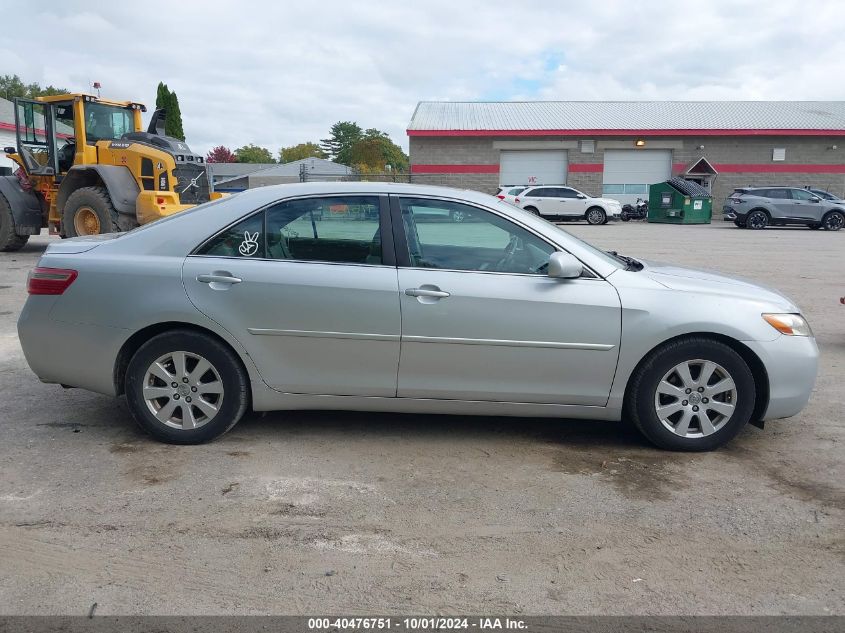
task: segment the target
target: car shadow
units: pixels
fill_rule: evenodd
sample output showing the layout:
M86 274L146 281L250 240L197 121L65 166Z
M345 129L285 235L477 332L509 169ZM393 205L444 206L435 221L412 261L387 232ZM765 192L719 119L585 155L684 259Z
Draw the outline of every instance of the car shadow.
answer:
M502 439L549 442L581 447L640 448L651 447L629 423L559 418L533 418L502 416L480 416L380 413L345 411L310 411L286 411L247 415L231 433L246 438L253 435L274 436L282 429L284 433L301 436L312 435L337 439L361 437L366 435L395 436L425 440L448 439L458 442L496 438Z

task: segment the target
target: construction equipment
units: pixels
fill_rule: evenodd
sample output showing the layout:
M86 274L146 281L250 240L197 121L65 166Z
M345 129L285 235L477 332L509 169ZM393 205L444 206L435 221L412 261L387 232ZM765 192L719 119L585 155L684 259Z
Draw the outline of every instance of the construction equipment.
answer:
M16 174L0 176L0 251L18 250L43 228L67 237L124 231L221 196L210 191L210 181L203 157L192 152L185 142L164 135L164 110L156 110L146 131L142 130L141 113L147 109L140 103L111 101L86 94L66 94L28 99L15 99L16 147L3 148L8 157L21 167Z

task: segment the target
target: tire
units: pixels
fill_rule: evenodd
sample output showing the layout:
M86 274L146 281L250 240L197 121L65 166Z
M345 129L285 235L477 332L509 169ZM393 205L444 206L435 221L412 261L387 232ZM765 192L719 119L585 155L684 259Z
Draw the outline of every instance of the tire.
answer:
M628 213L628 212L623 210L620 215L620 219L624 222L628 222L631 219Z
M79 188L68 197L62 212L62 233L68 237L76 237L82 235L91 235L116 232L120 230L116 223L118 215L105 188L97 186Z
M822 218L822 225L825 230L830 231L839 231L845 224L845 214L839 211L834 210L829 212Z
M645 437L660 448L678 451L708 451L723 445L735 437L751 418L756 400L755 383L752 372L741 356L724 343L703 337L690 337L668 343L649 355L632 376L626 395L625 413ZM714 363L709 381L711 391L693 381L683 381L677 367L687 365L690 379L695 376L699 379L705 362ZM729 384L721 381L731 378L734 388L723 392L713 391L712 387ZM662 416L658 414L658 405L664 408ZM701 418L702 414L707 418L707 423ZM685 434L683 427L685 421L687 426Z
M608 221L606 212L599 207L591 207L586 213L585 217L588 223L592 225L599 225L604 224Z
M529 206L524 208L524 210L538 216L542 216L537 208L532 206Z
M745 224L747 228L754 230L760 230L766 228L769 223L769 216L765 211L758 209L750 212L746 217Z
M736 226L740 228L745 228L746 226L747 225L743 222L738 221L740 220L734 220L733 222L735 225Z
M136 422L150 435L163 442L175 444L197 444L213 440L231 429L242 417L249 405L249 379L238 357L225 345L210 336L189 330L173 330L156 336L140 347L128 364L124 386L128 405ZM210 367L199 376L199 366L203 360Z
M20 250L28 241L29 235L21 236L16 234L14 219L10 205L4 196L0 194L0 252L12 252Z

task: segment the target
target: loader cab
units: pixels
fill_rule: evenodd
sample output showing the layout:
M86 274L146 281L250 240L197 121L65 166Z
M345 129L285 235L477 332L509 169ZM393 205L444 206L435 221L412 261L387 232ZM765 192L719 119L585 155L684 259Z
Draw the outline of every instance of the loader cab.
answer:
M18 155L28 175L54 177L58 179L74 165L97 163L97 151L95 145L99 140L113 141L128 133L141 130L142 105L128 102L111 102L88 95L75 94L15 100L15 117Z

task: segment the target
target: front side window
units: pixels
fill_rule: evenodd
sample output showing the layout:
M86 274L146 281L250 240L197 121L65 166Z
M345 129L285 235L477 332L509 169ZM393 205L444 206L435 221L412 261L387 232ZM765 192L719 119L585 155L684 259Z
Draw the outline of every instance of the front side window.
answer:
M792 198L797 200L806 201L810 201L811 199L818 198L818 196L812 192L806 190L798 189L791 190Z
M198 254L214 256L366 264L383 264L380 234L379 201L376 196L333 196L335 197L307 198L281 202L243 220L213 238L198 250Z
M133 115L130 109L93 102L87 102L85 106L85 124L87 140L92 143L101 140L115 140L121 138L123 134L133 131Z
M556 249L537 236L510 221L495 214L472 206L450 201L415 198L401 198L400 203L411 265L415 267L452 270L530 274L544 274L550 255Z

